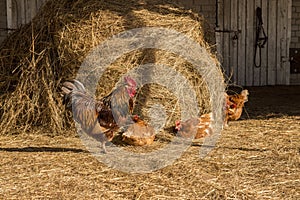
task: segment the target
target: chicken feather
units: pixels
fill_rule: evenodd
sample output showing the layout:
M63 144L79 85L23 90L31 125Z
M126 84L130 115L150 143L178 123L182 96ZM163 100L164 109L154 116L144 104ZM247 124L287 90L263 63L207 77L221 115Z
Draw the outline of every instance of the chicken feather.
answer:
M136 84L134 80L127 77L124 84L118 87L107 96L102 98L101 100L97 100L91 95L87 92L83 84L77 80L67 81L63 83L62 91L64 95L64 101L68 107L72 107L73 114L74 120L80 124L82 129L89 135L97 140L101 142L102 146L104 152L106 152L105 143L112 140L114 131L116 131L119 127L118 125L122 126L126 124L120 119L127 119L130 114L130 104L131 106L130 100L134 97L136 88Z

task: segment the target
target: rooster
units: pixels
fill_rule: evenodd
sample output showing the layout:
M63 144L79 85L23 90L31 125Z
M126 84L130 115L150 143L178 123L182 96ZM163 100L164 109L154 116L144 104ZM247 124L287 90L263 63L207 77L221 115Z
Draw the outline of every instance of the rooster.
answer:
M178 135L186 138L197 139L203 138L212 134L213 132L211 126L212 117L212 113L208 113L210 114L204 114L199 117L201 118L191 118L184 122L179 121L179 120L175 122L175 130L177 130L177 133Z
M248 101L248 97L249 93L248 90L242 90L240 94L228 95L226 95L226 104L225 121L225 125L227 125L228 121L232 121L237 120L241 117L242 111L243 111L244 103Z
M118 125L120 126L124 126L132 121L131 116L131 115L133 111L133 106L134 104L133 99L136 93L136 89L137 85L135 81L131 78L129 77L124 77L125 83L126 84L122 86L117 88L108 95L107 96L102 98L101 100L103 103L105 107L106 113L108 108L109 112L113 114L113 117Z
M131 119L131 115L133 108L133 98L136 93L136 88L137 84L133 79L129 77L124 77L125 83L114 90L107 96L102 98L101 100L97 100L91 95L87 92L83 84L77 80L69 81L64 82L62 88L63 93L65 102L67 103L67 107L72 107L73 115L74 119L80 124L82 129L90 136L101 142L104 154L106 151L105 143L112 140L114 136L114 131L118 130L119 126L124 126Z

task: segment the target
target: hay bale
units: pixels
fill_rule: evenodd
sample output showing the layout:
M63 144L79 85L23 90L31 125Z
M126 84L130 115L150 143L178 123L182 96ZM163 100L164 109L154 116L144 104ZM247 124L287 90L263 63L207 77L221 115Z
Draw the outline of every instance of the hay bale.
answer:
M168 0L144 0L140 1L132 0L52 0L47 2L32 22L23 26L8 37L2 44L0 52L0 106L1 121L0 126L1 134L24 132L36 127L44 127L53 134L59 134L72 125L71 115L62 104L60 93L60 85L64 80L75 78L79 67L91 49L112 36L126 30L141 27L161 27L173 29L185 34L195 40L209 51L209 47L203 39L203 31L201 27L202 18L198 15L179 6ZM190 64L177 56L170 53L157 50L138 50L123 56L117 60L105 71L97 90L97 96L102 96L109 93L122 75L140 64L151 62L166 64L179 71L189 80L196 92L199 105L203 111L209 111L209 94L200 74L195 71ZM147 117L147 108L156 103L163 103L167 111L169 125L173 124L173 120L179 117L180 109L176 105L176 98L165 89L154 84L141 88L137 97L137 105L134 111L143 116Z

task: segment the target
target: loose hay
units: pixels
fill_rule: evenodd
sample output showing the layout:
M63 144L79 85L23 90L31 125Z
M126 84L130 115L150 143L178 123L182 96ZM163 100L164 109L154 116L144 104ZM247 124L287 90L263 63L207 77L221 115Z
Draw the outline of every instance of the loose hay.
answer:
M39 135L0 136L0 155L3 161L0 170L0 183L1 187L0 194L4 199L136 199L255 199L263 200L268 199L300 199L300 186L299 149L300 139L299 135L300 125L294 121L300 121L300 116L293 116L259 120L255 119L236 121L225 131L216 148L204 159L199 159L199 146L193 146L170 166L148 174L132 174L114 170L101 163L87 151L78 138L56 136L52 137ZM288 132L283 132L282 128L287 128Z
M85 150L81 140L77 138L57 136L53 137L34 134L23 134L16 136L10 136L4 135L0 136L0 157L2 162L0 169L0 194L3 199L135 199L254 199L262 200L269 199L300 199L300 136L300 110L299 106L300 86L296 87L262 87L249 88L251 101L246 104L250 119L245 114L240 121L232 122L229 128L223 132L216 148L204 159L199 159L199 146L195 144L171 165L148 174L132 174L114 170L106 166Z
M1 134L16 133L32 130L36 127L44 127L54 134L61 134L63 130L72 126L71 114L65 110L60 95L60 87L63 80L75 78L79 67L91 49L108 38L123 31L145 26L170 28L185 34L193 39L209 51L209 47L203 39L203 31L201 27L202 19L199 15L184 9L168 0L147 0L141 1L121 0L91 0L87 1L81 0L72 1L64 0L54 0L48 2L31 23L25 25L13 33L3 42L0 52L0 106L1 121L0 126ZM109 67L101 78L96 95L101 96L108 94L119 80L121 76L138 65L151 62L165 64L179 71L188 79L196 92L199 106L202 113L210 110L209 94L206 85L200 74L195 71L189 63L176 55L158 50L151 50L138 50L122 56ZM141 89L137 98L136 112L147 118L147 106L155 104L155 100L159 103L163 103L167 111L167 126L173 125L174 119L179 118L180 109L176 103L176 98L164 88L153 85L148 85ZM210 56L218 64L213 55Z

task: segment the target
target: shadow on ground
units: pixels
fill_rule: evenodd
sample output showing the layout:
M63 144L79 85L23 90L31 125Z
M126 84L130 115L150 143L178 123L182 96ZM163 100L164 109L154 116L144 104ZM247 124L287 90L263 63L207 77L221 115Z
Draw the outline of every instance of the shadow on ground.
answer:
M81 153L90 153L87 151L82 149L72 148L66 148L48 147L19 147L21 148L13 147L9 147L7 148L0 148L0 151L13 152L64 152Z
M241 118L242 119L263 119L276 118L284 116L300 116L300 86L266 86L264 87L246 87L249 92L249 101L245 105L245 109ZM237 90L241 90L239 87Z

